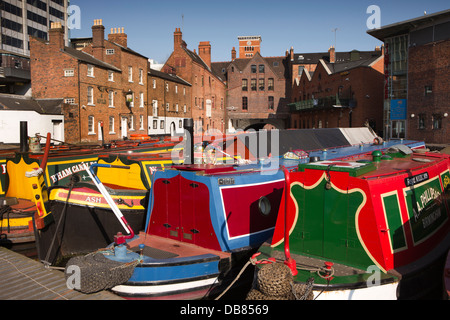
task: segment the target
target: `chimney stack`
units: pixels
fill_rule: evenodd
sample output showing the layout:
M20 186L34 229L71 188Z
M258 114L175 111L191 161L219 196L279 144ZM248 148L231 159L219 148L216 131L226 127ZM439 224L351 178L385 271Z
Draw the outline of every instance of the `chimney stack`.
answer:
M181 47L182 45L183 40L182 39L182 33L180 29L181 28L176 28L175 32L174 33L174 51Z
M122 27L120 28L111 28L111 32L108 36L108 40L117 44L123 47L127 48L127 34L124 33L124 28Z
M54 46L59 50L63 50L65 46L64 33L61 22L51 22L51 27L49 31L49 39L50 45Z
M98 59L103 61L104 59L104 54L105 48L104 44L105 32L105 28L102 24L102 19L97 19L99 20L94 20L94 24L92 28L93 40L93 53L94 57Z
M332 45L329 49L329 57L330 63L335 63L336 61L336 56L335 47L333 46Z
M294 61L294 49L295 48L291 47L290 52L290 57L291 61Z
M200 42L198 48L198 54L207 65L210 69L211 67L211 46L209 41L202 41L204 42Z
M237 54L235 47L233 47L231 53L231 59L233 62L236 58L236 54Z

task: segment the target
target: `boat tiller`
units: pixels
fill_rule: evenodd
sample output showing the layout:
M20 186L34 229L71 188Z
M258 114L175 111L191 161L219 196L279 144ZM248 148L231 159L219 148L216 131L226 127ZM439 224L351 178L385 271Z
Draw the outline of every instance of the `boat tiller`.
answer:
M108 192L103 184L95 174L94 169L99 167L106 168L131 169L129 166L123 166L103 164L93 164L89 167L86 167L86 170L91 179L97 187L111 208L113 212L123 227L129 234L128 236L124 235L120 232L114 237L115 243L117 245L122 245L126 243L126 240L134 238L135 234L118 207Z

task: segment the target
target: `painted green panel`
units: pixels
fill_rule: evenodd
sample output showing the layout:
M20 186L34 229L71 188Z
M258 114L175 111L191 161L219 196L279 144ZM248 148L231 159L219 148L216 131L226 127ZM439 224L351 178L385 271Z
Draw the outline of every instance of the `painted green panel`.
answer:
M434 179L424 183L413 187L405 192L410 222L413 238L415 243L422 241L428 237L433 233L447 220L447 216L443 199L443 195L439 179Z
M401 215L397 193L383 198L383 202L388 225L389 232L392 248L394 251L398 249L406 247L406 241L402 222Z
M340 260L342 261L346 256L347 246L347 224L348 198L348 193L342 193L334 189L324 191L325 200L324 207L324 257L329 259Z

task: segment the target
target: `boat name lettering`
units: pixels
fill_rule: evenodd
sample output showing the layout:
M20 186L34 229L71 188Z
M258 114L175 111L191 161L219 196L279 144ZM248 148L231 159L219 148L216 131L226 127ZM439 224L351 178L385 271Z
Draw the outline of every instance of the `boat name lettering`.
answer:
M419 213L415 215L416 220L417 222L422 212L430 203L435 201L435 200L440 198L441 194L441 193L433 188L428 188L419 196L420 204L418 200L417 203L417 207L419 211Z
M87 197L85 201L88 202L92 203L96 203L101 204L102 202L102 198L100 197Z
M90 162L89 165L87 164L78 164L71 167L65 169L51 176L50 177L52 181L52 183L55 183L75 173L81 172L86 170L87 167L97 162Z
M438 209L433 212L422 220L423 226L424 229L431 225L431 224L437 220L441 217L441 211L439 207Z
M2 164L2 174L6 174L6 164Z
M424 181L425 181L429 180L429 176L428 172L427 172L411 177L405 179L405 183L407 187L413 186Z
M233 178L219 178L218 180L218 184L221 185L234 185L235 183L235 179Z

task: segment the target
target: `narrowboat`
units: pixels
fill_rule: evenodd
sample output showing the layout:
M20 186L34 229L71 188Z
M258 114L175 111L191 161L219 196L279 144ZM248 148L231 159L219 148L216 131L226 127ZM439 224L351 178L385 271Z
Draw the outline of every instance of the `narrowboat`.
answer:
M315 156L299 159L268 159L254 163L242 165L210 165L206 164L190 165L177 165L163 171L153 173L145 229L135 235L134 231L128 230L129 235L125 236L121 233L116 234L114 243L107 248L96 251L109 260L126 264L134 264L134 269L128 280L110 287L113 292L128 299L171 299L210 299L221 297L224 291L246 293L253 279L252 274L243 276L241 281L234 283L249 260L267 240L273 237L278 217L278 213L282 208L285 185L285 172L293 171L301 164L324 156L324 149ZM349 154L342 149L335 153L343 156L354 154L355 149ZM410 142L413 147L420 147L424 144ZM365 148L384 148L372 145ZM359 145L356 150L362 151ZM72 266L70 260L68 266Z
M27 124L23 123L21 127L21 148L5 150L0 155L0 228L1 234L0 245L14 248L19 246L34 247L35 233L33 225L40 222L32 220L42 218L46 215L43 204L39 210L36 206L36 202L43 199L43 195L46 200L49 196L35 193L47 193L48 188L69 185L74 174L81 174L81 178L85 181L90 178L83 174L83 164L92 164L98 162L99 157L113 153L136 153L157 156L161 153L172 152L178 141L178 137L164 139L149 139L117 141L107 144L87 146L77 145L52 145L51 135L46 136L46 149L42 149L39 143L41 137L34 137L30 139L27 135ZM41 181L32 179L39 179L33 174L40 168ZM31 139L36 140L31 149ZM31 174L31 177L27 177L27 173Z
M442 272L446 256L450 246L450 156L436 153L412 151L402 145L384 150L337 159L300 164L297 170L285 173L286 186L275 229L272 239L263 245L260 250L264 257L286 265L290 268L295 283L312 286L315 299L362 299L366 300L411 299L425 298L442 291Z

